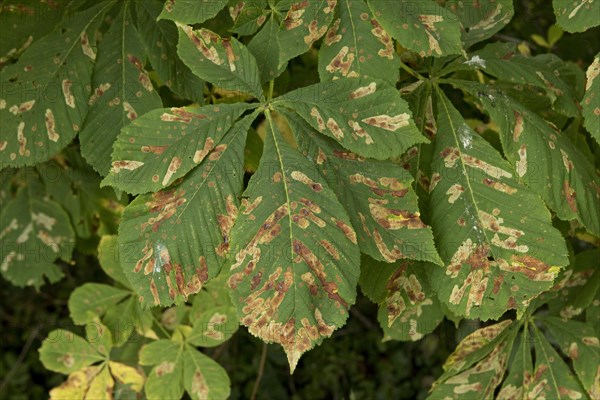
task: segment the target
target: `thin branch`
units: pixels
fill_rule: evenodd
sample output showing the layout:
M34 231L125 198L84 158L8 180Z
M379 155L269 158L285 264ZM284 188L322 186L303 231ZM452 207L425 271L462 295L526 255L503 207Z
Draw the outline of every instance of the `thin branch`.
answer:
M264 369L266 361L267 351L268 347L266 343L263 343L262 352L260 361L259 366L259 368L256 379L253 386L252 393L250 398L251 400L255 400L258 393L258 389L263 376Z

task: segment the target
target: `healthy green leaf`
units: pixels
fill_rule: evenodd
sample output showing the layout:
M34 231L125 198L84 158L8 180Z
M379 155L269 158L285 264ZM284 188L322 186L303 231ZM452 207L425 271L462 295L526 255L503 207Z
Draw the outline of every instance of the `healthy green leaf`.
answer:
M600 14L600 4L598 1L590 0L553 0L553 6L555 15L557 19L557 24L562 27L565 31L572 33L577 32L583 32L591 28L599 25L600 21L598 17Z
M242 322L252 334L266 341L281 344L286 352L292 372L301 355L332 334L335 329L343 325L348 315L347 308L354 303L359 272L359 254L356 235L346 212L312 164L287 143L273 120L271 113L267 110L267 130L263 157L245 192L238 216L231 234L233 263L229 280L232 298Z
M238 198L243 188L243 152L247 130L256 115L252 114L235 124L206 156L203 162L182 180L170 188L155 193L138 196L125 210L119 232L120 252L123 256L121 262L126 275L145 305L168 305L180 302L201 289L202 284L219 273L229 247L229 234L235 220L239 202Z
M114 145L112 168L104 183L134 194L158 191L167 187L201 163L230 130L233 125L243 112L254 106L242 103L173 108L153 110L138 119L122 130Z
M278 2L277 6L278 10L288 10L280 26L278 36L280 47L279 62L278 66L281 66L291 59L309 50L313 44L325 34L333 19L335 8L337 4L337 0L317 0L311 1L305 0L301 1L295 0L283 0Z
M118 237L115 235L106 235L101 237L98 247L98 259L101 267L106 274L113 279L128 288L130 288L130 284L125 275L121 266L118 248Z
M70 260L75 240L73 230L69 222L69 217L56 201L45 198L43 188L39 181L32 179L19 189L15 198L3 204L0 216L0 271L5 279L18 286L33 286L37 288L43 285L45 276L50 283L58 281L63 275L61 269L54 263L57 259Z
M41 360L45 368L57 372L68 374L105 359L87 340L66 330L59 329L50 332L39 350Z
M585 127L598 144L600 144L600 79L598 79L598 75L600 75L600 52L594 58L592 63L587 70L587 74L586 92L584 97L581 102L583 115L585 120Z
M430 221L446 268L433 271L432 283L440 299L452 312L466 317L483 319L498 318L508 309L517 309L520 314L526 309L530 301L552 285L561 267L568 264L567 250L560 232L551 226L550 215L540 198L515 178L510 166L493 147L470 128L448 99L441 92L438 97L438 133L435 140L435 154L432 166L433 172L430 197Z
M345 150L334 141L320 134L297 115L289 112L285 114L295 135L300 150L312 161L348 211L353 226L357 228L357 239L362 252L380 261L393 262L399 259L411 259L429 261L442 265L434 245L431 229L421 221L417 203L417 198L411 186L413 179L409 172L399 165L389 161L369 160Z
M291 109L297 113L316 130L334 139L347 149L361 156L379 159L385 159L403 154L411 145L428 142L417 130L412 120L408 106L394 87L383 81L375 79L351 78L353 79L339 79L314 85L288 92L273 102L276 109Z
M319 53L319 74L322 82L343 77L372 77L381 79L393 84L398 80L399 74L398 60L394 47L393 40L375 19L364 1L341 0L337 8L334 22L327 32Z
M178 31L176 25L171 21L166 20L156 21L163 7L161 1L149 0L135 2L136 26L144 46L145 52L152 66L165 85L176 93L183 97L194 101L199 104L204 104L203 90L204 86L203 81L191 72L179 57L177 53Z
M109 1L101 3L89 9L74 14L57 25L54 31L32 44L23 54L17 63L4 67L0 72L0 128L3 133L0 142L0 160L2 167L29 165L45 161L68 145L81 129L88 109L87 101L90 94L89 86L96 53L93 48L95 41L95 34L104 14L114 2Z
M102 175L107 175L110 169L112 147L122 127L149 111L161 106L161 102L144 67L145 57L144 48L131 16L130 2L123 2L115 18L98 47L98 56L95 64L93 78L93 93L87 102L89 109L80 137L82 156Z
M514 14L513 0L493 0L465 1L452 0L445 3L445 7L457 15L460 20L462 27L461 38L465 48L471 47L474 44L489 38L506 26L511 20Z
M201 23L217 15L225 6L229 0L167 0L164 5L164 8L158 19L166 19L187 24L196 24Z
M369 6L381 26L404 47L417 53L422 57L431 56L438 57L453 54L460 54L462 50L460 24L459 18L433 1L423 0L417 3L410 0L391 1L387 0L368 0Z
M287 65L287 62L278 67L279 54L281 50L277 33L280 26L275 22L275 13L271 15L258 34L256 34L248 44L247 48L252 53L256 60L262 82L273 80L279 76L285 69Z
M378 319L384 333L383 341L391 340L416 341L434 330L442 320L444 316L438 300L430 286L429 277L431 269L438 268L432 264L410 261L404 261L392 264L380 262L364 257L361 266L360 286L364 293L379 304Z
M222 38L212 31L202 28L195 31L188 25L178 25L179 33L178 54L183 61L191 70L197 76L224 89L243 92L251 95L264 102L258 67L256 61L248 49L235 38Z
M597 211L600 207L600 185L593 165L583 153L555 126L529 110L513 99L503 93L476 84L463 81L451 81L456 85L471 92L481 89L482 96L477 97L498 127L504 152L509 161L515 166L517 175L535 192L539 194L560 219L569 220L577 219L592 233L600 236L600 215Z

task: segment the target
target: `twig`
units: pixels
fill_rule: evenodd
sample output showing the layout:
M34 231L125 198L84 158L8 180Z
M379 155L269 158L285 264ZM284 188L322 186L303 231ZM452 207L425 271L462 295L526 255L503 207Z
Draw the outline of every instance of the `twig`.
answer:
M258 390L263 374L266 361L267 351L268 348L266 343L263 343L261 358L260 360L258 373L253 386L252 393L250 398L251 400L255 400L258 393Z
M0 393L5 393L5 388L12 377L17 371L21 365L29 351L39 331L35 330L31 332L16 361L13 365L11 369L5 377L0 385Z

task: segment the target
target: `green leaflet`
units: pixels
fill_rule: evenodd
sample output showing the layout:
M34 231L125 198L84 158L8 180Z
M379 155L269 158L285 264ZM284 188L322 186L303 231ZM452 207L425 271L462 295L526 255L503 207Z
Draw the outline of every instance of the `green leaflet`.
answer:
M434 1L424 0L417 2L406 0L391 1L387 0L369 0L368 4L376 19L387 32L406 48L416 52L423 57L428 56L438 57L453 54L460 54L462 50L460 24L459 18L448 10L438 5Z
M600 14L600 4L598 1L590 0L553 0L553 4L554 12L556 16L558 25L568 32L583 32L591 28L599 25L600 21L598 17Z
M122 131L114 145L112 168L104 183L134 194L158 191L169 186L179 178L183 177L193 168L202 162L228 132L243 112L254 106L243 102L234 104L209 105L201 107L186 107L154 110L139 118Z
M248 0L244 1L236 0L229 0L229 13L234 23L234 24L230 31L239 35L244 36L251 35L257 32L264 23L271 12L270 10L266 10L267 4L267 0Z
M131 16L130 2L122 2L115 18L98 47L98 56L95 64L93 78L93 93L87 102L90 107L80 137L82 156L103 176L108 174L110 167L112 147L122 127L149 111L161 106L161 102L144 67L145 57L144 48Z
M437 327L444 317L440 304L429 284L430 270L438 267L431 264L407 260L392 264L388 264L363 257L361 268L360 285L363 293L379 305L378 320L384 333L383 341L392 340L417 341Z
M45 367L53 371L68 374L84 367L103 360L106 356L106 349L104 353L101 353L85 339L66 330L60 329L50 332L40 348L40 358Z
M194 31L190 26L178 24L179 32L178 54L183 61L191 70L197 76L224 89L246 93L252 95L258 99L264 101L257 63L247 48L234 38L222 38L213 32L204 28Z
M95 34L104 14L114 3L110 1L101 3L89 9L77 13L58 24L53 32L36 41L23 54L17 63L4 67L0 72L0 128L3 133L0 142L0 160L2 167L29 165L45 161L68 145L81 129L88 109L87 101L90 94L89 86L96 53L93 48L95 44Z
M144 46L145 52L152 66L166 86L184 98L190 99L199 104L204 104L203 90L204 86L203 81L195 75L191 71L177 55L178 29L172 21L165 20L157 21L163 5L160 1L150 0L144 1L135 1L136 26Z
M468 1L453 0L445 2L445 7L457 15L462 25L461 38L465 49L475 44L489 38L506 26L510 21L514 15L513 0L490 0Z
M105 235L101 237L98 247L98 260L103 271L110 277L117 282L130 289L130 284L125 275L121 266L118 248L118 237L115 235Z
M364 1L341 0L336 10L333 24L326 33L325 38L319 52L319 74L322 82L343 77L364 77L368 76L385 80L391 84L395 84L399 76L398 61L392 38L382 28L372 14Z
M167 0L164 5L164 8L158 18L161 19L166 19L186 24L196 24L201 23L217 15L225 6L228 2L228 0L204 0L200 1L196 0Z
M281 50L277 33L279 26L275 20L275 15L273 12L257 35L256 34L248 44L247 48L253 55L256 59L260 74L261 82L265 82L276 78L286 69L287 62L278 67L278 58Z
M248 327L250 332L267 342L275 342L282 345L287 355L292 372L301 355L332 334L334 330L343 325L348 315L348 307L354 303L359 272L359 253L356 236L346 212L312 164L286 142L267 110L267 131L262 159L245 192L237 219L231 234L232 262L229 283L232 298L242 323Z
M569 264L563 237L551 224L550 214L539 197L516 179L510 166L493 147L466 125L464 119L443 94L439 91L437 113L438 133L436 137L429 208L431 224L446 268L434 270L432 284L441 300L454 313L471 318L490 319L498 318L508 309L515 308L522 314L532 299L551 287L561 267Z
M297 115L287 112L285 114L295 135L300 150L312 161L349 213L351 221L357 232L358 242L362 252L380 261L393 262L399 259L411 259L429 261L442 265L434 245L431 229L421 221L417 203L417 198L411 186L413 179L409 172L399 165L389 161L368 160L344 149L334 141L321 135Z
M58 281L63 275L62 270L54 263L58 259L69 261L75 244L74 233L69 221L69 215L54 201L43 197L44 193L42 183L35 179L29 179L25 186L21 187L14 198L2 204L0 219L0 271L5 279L18 286L33 286L37 289L44 284L44 277L51 283Z
M586 77L587 77L586 92L584 97L581 102L583 113L585 127L598 144L600 144L600 79L597 79L600 72L600 52L594 58L592 64L588 67Z
M556 127L503 93L473 82L451 80L453 85L471 92L480 90L483 94L477 98L498 126L504 152L509 161L515 166L517 175L535 192L539 194L552 210L556 212L559 218L566 220L578 219L588 230L596 235L600 235L600 216L597 211L600 207L600 187L593 165L583 153Z
M352 79L341 79L316 84L289 92L273 101L273 105L277 108L283 107L291 109L297 113L316 130L334 139L347 149L361 156L379 159L385 159L403 154L411 145L428 142L417 130L411 118L410 110L395 88L384 81L373 79L354 78Z
M156 193L138 196L125 210L119 230L119 240L122 265L126 275L145 306L154 305L168 305L182 302L191 294L198 292L204 283L218 274L225 260L225 256L229 248L229 235L236 216L239 202L238 197L243 188L243 151L248 129L256 114L252 114L235 124L219 142L208 152L204 161L177 184Z
M153 366L145 386L145 394L149 400L176 399L182 398L185 390L192 399L226 399L230 393L230 382L226 372L220 365L185 342L178 342L170 340L159 340L144 346L140 353L140 364Z
M90 283L86 283L76 288L71 294L69 298L69 307L70 315L74 323L79 324L84 324L94 319L94 316L102 316L109 307L113 306L131 294L129 291L102 284Z
M482 328L465 337L458 345L454 351L448 358L444 366L444 374L434 383L428 400L469 399L486 400L494 398L494 391L502 380L511 351L517 329L512 321L507 320Z
M278 35L280 46L279 62L278 66L281 66L291 59L309 50L313 44L325 34L329 26L332 22L337 0L315 0L311 1L283 0L277 3L277 9L281 11L288 10L281 24Z
M591 325L576 321L567 321L554 317L545 317L541 319L548 328L550 334L555 338L564 354L566 354L573 362L574 369L581 382L591 398L594 399L600 397L600 342Z

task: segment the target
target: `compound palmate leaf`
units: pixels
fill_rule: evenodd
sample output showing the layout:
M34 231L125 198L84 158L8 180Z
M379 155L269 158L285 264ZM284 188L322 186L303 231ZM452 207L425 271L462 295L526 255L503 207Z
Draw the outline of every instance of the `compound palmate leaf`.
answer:
M384 81L376 79L350 78L320 83L289 92L273 101L275 108L292 109L316 130L334 139L347 149L362 156L383 159L400 155L414 144L427 142L427 139L420 134L413 121L407 103L401 98L397 89Z
M293 372L301 355L332 334L334 330L343 325L348 315L348 309L355 301L360 259L356 235L346 212L314 166L288 143L273 120L271 113L267 111L267 130L263 157L244 194L239 214L231 235L232 249L232 263L229 282L233 302L236 306L242 323L248 327L250 332L264 340L281 344L287 354L290 368Z
M411 186L413 179L409 172L399 165L389 161L369 160L347 151L332 140L320 134L297 115L292 113L285 113L298 141L299 148L312 161L349 212L351 221L357 232L358 242L362 252L378 260L392 262L401 259L411 259L429 261L442 265L434 245L431 229L421 221L417 203L417 198Z
M470 128L448 98L440 92L438 98L437 120L438 124L430 190L430 221L446 268L435 270L432 279L440 300L458 315L483 319L498 318L508 309L524 310L532 299L551 287L561 267L568 264L567 250L560 232L552 227L550 215L539 196L517 181L510 166L492 146Z
M171 108L154 110L139 118L123 129L114 146L112 168L104 183L134 194L157 191L170 185L204 160L226 134L241 114L253 106L245 103L210 105L202 107L193 107Z
M387 81L394 85L398 78L399 71L397 57L392 39L376 20L364 1L341 0L337 8L334 22L327 32L319 53L319 74L322 81L330 80L342 77L350 77L369 76Z
M89 163L102 175L106 175L110 168L112 147L121 129L139 116L153 109L161 106L161 101L144 67L144 48L131 16L130 2L120 2L116 17L98 47L98 55L93 72L93 92L88 101L89 110L83 129L79 135L82 154Z
M429 0L422 0L418 2L407 0L390 1L386 0L369 0L368 4L381 26L404 47L416 52L423 57L428 56L438 57L453 54L460 54L462 49L461 40L461 25L458 17L448 10Z
M593 138L600 144L600 78L597 77L600 75L600 52L594 58L592 64L588 67L586 75L587 79L586 84L586 93L581 103L583 111L583 115L585 119L584 123L586 128Z
M93 65L96 55L93 45L95 44L95 34L105 12L109 9L113 2L103 2L93 7L70 16L56 26L55 30L34 43L23 54L17 63L4 67L0 73L0 129L2 133L0 140L0 162L5 166L31 165L48 159L70 143L81 129L88 109L87 102L90 92L90 82Z
M252 114L235 124L214 147L208 150L204 161L177 184L156 193L139 196L125 209L119 231L119 242L122 265L129 280L145 305L167 305L187 299L188 295L198 292L204 283L219 273L229 246L229 235L235 219L239 202L238 198L243 188L243 153L247 130L256 115Z
M33 286L37 288L44 284L45 277L52 283L58 281L63 275L62 270L54 263L58 258L69 261L75 242L74 233L70 223L68 214L63 210L57 202L44 197L44 192L39 181L32 179L24 186L19 189L15 198L2 204L0 219L0 271L5 279L18 286Z

